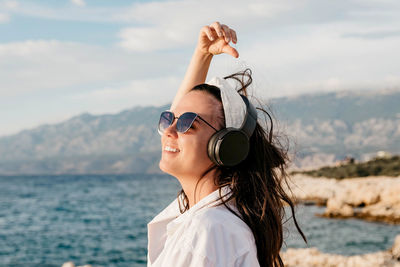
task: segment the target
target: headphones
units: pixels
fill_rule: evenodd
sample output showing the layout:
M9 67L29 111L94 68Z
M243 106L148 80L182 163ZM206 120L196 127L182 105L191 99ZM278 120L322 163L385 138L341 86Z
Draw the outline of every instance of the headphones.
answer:
M241 127L238 129L230 127L220 130L212 135L208 143L208 155L212 162L213 162L218 166L225 166L229 167L237 165L247 157L250 147L250 138L255 129L257 121L257 112L255 107L250 102L246 96L240 95L246 105L246 115Z

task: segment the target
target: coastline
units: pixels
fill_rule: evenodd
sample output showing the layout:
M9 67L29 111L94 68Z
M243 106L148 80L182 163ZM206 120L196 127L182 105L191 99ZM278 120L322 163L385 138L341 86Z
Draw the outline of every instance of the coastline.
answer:
M307 205L315 205L326 206L325 211L321 214L316 215L331 218L356 218L373 221L400 225L400 177L395 177L377 176L354 178L341 179L327 178L323 177L319 178L312 177L300 174L296 174L291 177L291 189L297 201Z

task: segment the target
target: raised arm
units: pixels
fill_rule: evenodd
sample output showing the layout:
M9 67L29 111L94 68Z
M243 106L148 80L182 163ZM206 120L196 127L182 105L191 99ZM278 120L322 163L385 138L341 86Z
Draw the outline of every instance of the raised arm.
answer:
M214 55L225 53L237 58L239 55L236 49L229 45L230 42L236 43L237 41L236 32L227 26L218 22L215 22L209 26L204 26L200 31L197 45L183 80L174 99L170 109L173 110L181 98L192 88L197 85L205 82L211 61Z

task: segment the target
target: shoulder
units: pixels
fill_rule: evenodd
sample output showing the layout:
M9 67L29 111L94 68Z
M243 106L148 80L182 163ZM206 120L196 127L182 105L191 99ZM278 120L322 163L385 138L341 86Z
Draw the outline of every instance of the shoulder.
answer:
M192 251L206 257L212 262L219 263L217 266L229 266L235 261L244 257L252 257L256 259L256 248L253 234L248 226L239 217L234 214L223 205L213 207L207 207L197 212L192 218L191 222L186 230L190 233L190 238L186 240L187 244L191 247Z

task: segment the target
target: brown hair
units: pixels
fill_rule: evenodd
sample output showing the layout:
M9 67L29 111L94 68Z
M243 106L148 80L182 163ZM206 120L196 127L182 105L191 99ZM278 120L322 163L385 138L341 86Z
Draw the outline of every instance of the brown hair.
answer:
M213 166L206 170L200 179L213 169L217 169L218 173L214 182L220 188L220 199L225 206L247 224L253 233L257 249L258 260L261 267L271 266L276 267L284 266L279 253L283 243L283 220L285 213L284 207L285 203L290 207L295 225L305 242L308 242L297 222L294 209L294 202L284 188L290 189L286 169L289 160L288 152L274 134L273 129L273 120L269 113L263 108L256 108L264 113L266 121L265 129L260 124L260 118L250 139L250 150L246 159L234 167ZM226 79L233 79L239 82L240 86L239 93L247 96L247 88L252 82L251 69L245 70L223 78ZM194 87L191 91L202 91L212 95L221 102L221 114L223 114L221 97L219 88L208 84L201 84ZM232 194L227 198L221 198L221 188L227 185L231 186ZM182 213L189 209L188 200L183 190L179 194L184 201L184 206L180 208ZM236 214L227 204L230 200L234 202L240 214ZM221 118L224 125L225 119Z

